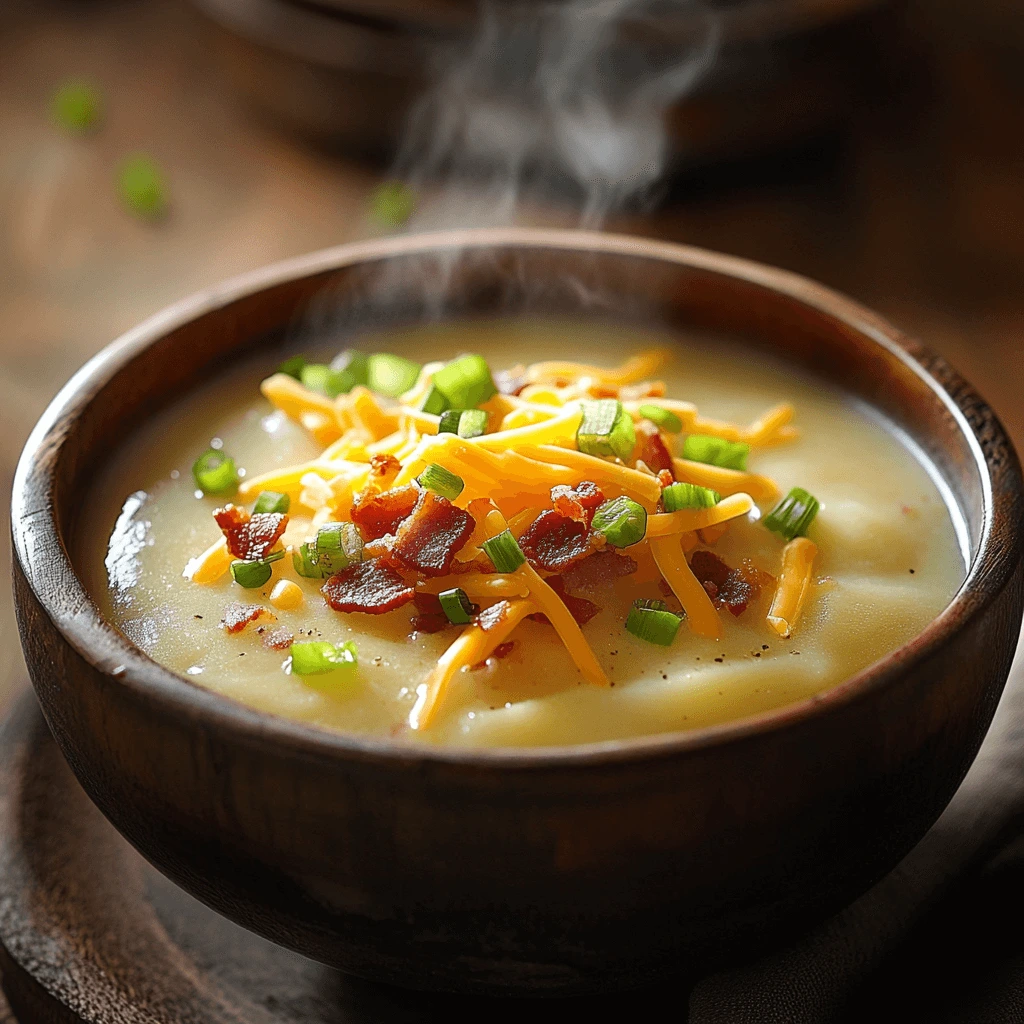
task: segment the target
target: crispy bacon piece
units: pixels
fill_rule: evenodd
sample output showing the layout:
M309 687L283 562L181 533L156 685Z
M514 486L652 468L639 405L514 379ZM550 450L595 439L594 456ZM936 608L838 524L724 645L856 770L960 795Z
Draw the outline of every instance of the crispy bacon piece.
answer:
M240 560L256 560L264 558L276 544L284 532L288 522L288 516L281 513L258 513L251 515L244 509L229 503L212 514L225 536L229 552Z
M557 485L551 489L551 497L555 511L565 517L585 524L589 527L597 509L605 500L604 494L596 484L590 481L583 481L574 488L567 485Z
M262 636L262 644L269 649L277 651L285 650L290 647L293 641L293 634L282 626L265 632Z
M600 607L587 599L575 596L567 593L563 577L559 575L547 577L546 581L561 599L572 616L579 625L583 625L601 611ZM535 613L528 616L533 620L544 623L549 623L548 617L543 613Z
M438 597L436 595L417 591L414 598L414 603L418 613L410 619L410 624L414 632L429 633L435 633L451 625L444 613Z
M380 486L385 488L389 487L401 469L401 463L396 457L390 454L376 454L370 457L370 478Z
M472 516L435 492L425 489L420 492L413 512L400 525L389 558L426 576L439 576L449 573L455 553L462 549L474 531L476 524Z
M718 607L725 607L736 616L740 615L750 603L757 599L762 589L774 583L774 578L769 574L757 569L749 559L745 559L742 566L732 569L720 558L711 552L701 550L694 553L691 559L691 567L695 576Z
M549 572L561 572L586 557L603 544L604 538L590 530L587 524L566 517L555 511L546 511L537 518L520 538L520 548L534 567Z
M668 470L662 470L657 473L660 486L664 489L666 487L670 485L674 482L674 477L672 471Z
M636 573L638 566L636 561L627 555L620 554L613 550L606 548L589 556L570 568L563 575L566 588L575 591L588 589Z
M221 625L228 633L238 633L242 631L250 624L265 616L273 617L272 613L265 607L258 605L250 605L233 602L226 607Z
M637 425L636 431L639 448L638 458L642 460L660 479L661 472L673 473L672 457L656 425L648 420L642 418Z
M371 614L383 614L414 600L415 592L399 574L378 559L354 563L327 579L321 590L329 606L340 612L363 612Z
M352 508L351 519L359 529L364 541L370 541L396 532L400 524L412 513L421 491L412 484L405 487L379 492L372 488L362 491Z

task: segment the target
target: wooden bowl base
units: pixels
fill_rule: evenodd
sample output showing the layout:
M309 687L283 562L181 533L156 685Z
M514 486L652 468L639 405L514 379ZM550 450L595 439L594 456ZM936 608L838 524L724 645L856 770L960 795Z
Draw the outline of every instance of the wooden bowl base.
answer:
M427 995L382 987L351 978L256 936L202 905L155 870L110 825L80 788L50 735L32 693L23 694L0 734L0 958L4 990L19 1020L43 1024L136 1024L421 1024L462 1019L469 1014L488 1021L519 1020L528 1012L534 1021L564 1020L567 1009L590 1014L628 1003L634 1013L648 1004L650 1013L668 997L685 1006L685 992L674 989L523 1005L522 1001Z

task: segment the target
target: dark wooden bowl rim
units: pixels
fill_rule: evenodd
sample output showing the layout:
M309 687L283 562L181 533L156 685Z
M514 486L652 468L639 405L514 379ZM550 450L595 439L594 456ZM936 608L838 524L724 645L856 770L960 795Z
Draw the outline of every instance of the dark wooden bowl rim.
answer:
M29 436L15 475L12 504L14 551L33 593L58 630L81 656L118 682L203 727L232 730L241 742L261 746L271 742L302 758L394 759L408 763L479 764L527 771L566 762L577 765L657 758L791 727L832 707L856 701L887 685L910 665L925 658L988 606L1016 565L1017 545L1002 548L993 541L993 499L990 469L977 437L955 401L912 355L895 341L902 334L881 317L848 298L803 277L751 261L678 244L596 232L505 228L406 236L341 245L244 274L170 306L129 331L86 363L59 392ZM471 749L437 747L338 733L252 709L189 681L152 660L104 619L75 572L53 511L53 479L59 451L78 414L118 368L157 338L211 310L281 282L382 258L431 250L489 246L578 250L658 259L732 277L770 289L843 322L886 350L924 381L967 437L983 484L984 522L966 579L947 607L910 641L830 690L776 710L711 727L621 740L556 747ZM60 553L48 559L31 558L31 547ZM984 409L986 404L971 392L969 400ZM56 588L64 589L60 602L53 600Z

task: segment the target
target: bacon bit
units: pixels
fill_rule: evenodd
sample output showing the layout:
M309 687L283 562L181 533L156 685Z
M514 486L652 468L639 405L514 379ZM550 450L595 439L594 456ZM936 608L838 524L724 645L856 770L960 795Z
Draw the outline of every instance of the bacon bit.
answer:
M637 562L627 555L622 555L606 548L587 557L563 574L565 585L570 590L585 590L636 573L638 566Z
M258 513L251 515L244 509L229 503L212 514L225 536L230 554L241 560L256 560L264 558L276 544L284 532L288 522L288 516L280 513Z
M401 463L396 457L390 454L376 454L370 457L371 472L370 476L378 485L387 488L391 484L401 469Z
M590 526L596 510L605 500L604 494L596 484L590 481L583 481L574 488L567 485L557 485L551 488L551 498L556 512L565 517Z
M671 470L662 470L657 473L660 486L664 489L666 487L670 485L675 481Z
M696 551L691 559L691 569L718 608L725 607L737 617L760 595L762 589L774 583L774 578L769 574L757 569L749 559L745 559L741 567L731 568L721 559L710 551Z
M326 580L321 591L330 606L340 612L363 612L371 614L381 614L395 609L413 600L416 592L399 574L378 559L354 563Z
M421 615L434 615L443 614L443 609L438 596L427 592L417 591L414 597L414 603L417 610Z
M399 527L390 557L407 567L426 576L441 576L449 573L455 553L463 548L476 528L476 522L468 512L455 506L444 497L426 489L421 491L413 512Z
M281 651L290 647L293 641L293 637L292 633L283 627L279 627L268 632L262 636L263 645L269 649L277 651Z
M364 541L370 541L396 532L399 526L412 512L417 502L420 492L413 484L404 487L385 491L381 493L370 487L359 494L351 510L351 519L359 529Z
M636 431L638 436L639 450L639 458L660 478L662 472L673 473L672 457L656 425L648 420L642 418L637 425Z
M525 377L526 369L521 363L509 369L500 371L493 375L495 385L501 394L517 396L526 387L529 382Z
M546 511L540 515L522 536L519 543L523 552L534 567L549 572L563 571L590 554L604 543L604 537L591 531L585 523L575 521L554 511Z
M413 634L417 633L434 634L446 628L451 624L444 614L424 614L413 616L410 621Z
M545 581L556 593L566 606L572 616L579 625L584 625L600 612L600 607L587 599L578 597L567 593L563 577L559 575L547 577ZM535 613L528 616L533 620L544 623L549 623L548 617L542 613Z
M515 640L508 640L496 646L487 659L471 666L471 671L477 671L487 667L487 663L491 658L498 659L503 659L513 650L516 644Z
M275 617L268 609L259 605L249 605L233 602L227 606L221 624L228 633L237 633L243 631L250 624L264 616Z

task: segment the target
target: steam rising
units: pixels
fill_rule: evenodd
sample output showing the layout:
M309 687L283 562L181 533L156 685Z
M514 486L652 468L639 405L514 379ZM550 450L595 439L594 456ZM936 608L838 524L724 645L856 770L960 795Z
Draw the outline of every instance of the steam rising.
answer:
M553 0L547 3L512 3L484 0L477 32L463 52L446 52L434 70L434 83L411 111L393 173L421 193L440 186L439 193L419 210L411 226L416 229L492 226L515 223L525 202L571 190L582 227L597 228L609 214L648 197L663 173L668 153L666 114L673 103L692 91L715 61L719 38L718 20L694 0Z

